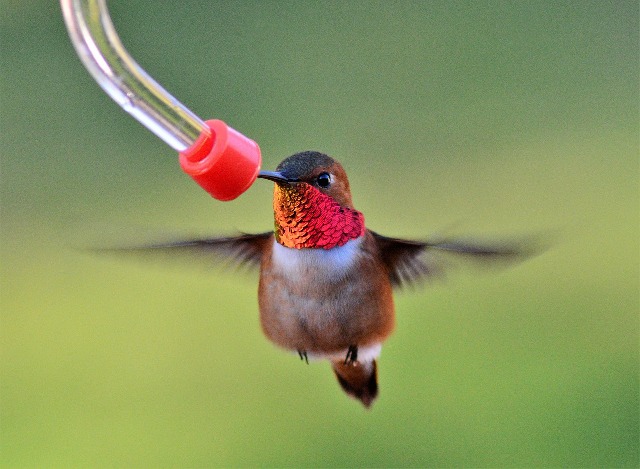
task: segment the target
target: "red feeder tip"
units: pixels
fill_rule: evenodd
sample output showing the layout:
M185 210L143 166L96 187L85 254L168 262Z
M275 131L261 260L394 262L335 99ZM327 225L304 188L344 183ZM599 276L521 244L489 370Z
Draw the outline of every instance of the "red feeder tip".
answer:
M257 143L230 127L220 120L210 120L205 122L210 129L210 133L203 132L191 147L179 153L179 159L182 170L189 175L206 191L213 197L222 201L228 201L236 198L249 188L256 179L261 165L261 152Z

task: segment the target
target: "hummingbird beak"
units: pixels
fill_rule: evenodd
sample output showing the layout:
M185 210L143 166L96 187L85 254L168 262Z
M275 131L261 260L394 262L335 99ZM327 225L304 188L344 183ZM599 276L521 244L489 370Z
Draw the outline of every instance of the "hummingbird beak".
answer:
M295 182L299 182L295 179L290 179L286 177L280 172L264 171L260 171L257 177L273 181L279 183L289 184Z

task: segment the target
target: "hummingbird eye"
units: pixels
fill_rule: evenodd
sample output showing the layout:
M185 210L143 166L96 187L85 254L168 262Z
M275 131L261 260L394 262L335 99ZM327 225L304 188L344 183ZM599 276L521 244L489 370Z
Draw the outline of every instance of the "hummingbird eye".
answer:
M329 186L331 182L331 177L329 173L325 172L324 172L317 176L316 181L319 187L324 188L330 187Z

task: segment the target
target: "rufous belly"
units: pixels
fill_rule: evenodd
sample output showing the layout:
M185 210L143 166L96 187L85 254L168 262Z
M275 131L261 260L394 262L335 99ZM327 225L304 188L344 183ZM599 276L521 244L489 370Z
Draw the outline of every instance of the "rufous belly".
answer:
M283 348L328 357L343 355L349 346L356 346L364 351L368 349L377 356L381 342L392 332L394 323L394 308L388 274L382 269L368 233L363 237L352 240L343 246L328 250L320 249L296 249L284 247L275 241L270 256L266 256L262 263L259 290L259 303L262 328L266 337Z

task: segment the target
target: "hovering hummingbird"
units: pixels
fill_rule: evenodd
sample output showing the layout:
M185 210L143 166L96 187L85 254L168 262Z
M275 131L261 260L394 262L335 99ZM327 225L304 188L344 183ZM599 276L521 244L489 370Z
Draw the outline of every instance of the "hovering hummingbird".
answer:
M194 251L198 254L207 252L258 267L260 271L258 297L261 325L265 336L278 346L297 353L307 364L310 357L329 360L340 385L347 394L357 399L369 408L378 395L377 361L382 345L394 329L393 289L437 273L438 266L429 261L429 254L436 252L450 252L484 259L511 258L522 254L519 250L500 246L485 246L453 241L431 242L398 239L380 235L366 228L363 214L354 208L348 178L340 163L323 153L307 151L285 158L274 171L261 171L257 176L274 182L274 230L262 233L184 241L143 247L144 250Z

